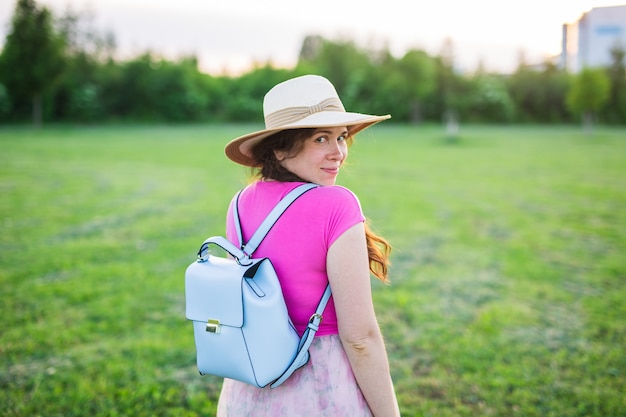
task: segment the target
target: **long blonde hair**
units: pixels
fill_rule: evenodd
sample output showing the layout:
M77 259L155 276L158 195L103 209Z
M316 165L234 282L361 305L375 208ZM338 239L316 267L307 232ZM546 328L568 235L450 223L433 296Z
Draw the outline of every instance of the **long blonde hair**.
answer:
M294 129L281 131L259 142L252 150L252 155L257 165L253 170L253 175L260 179L271 179L284 182L294 181L307 182L282 166L275 155L275 151L282 151L292 155L297 154L302 148L305 139L311 135L315 129L307 128L303 129ZM370 272L382 282L389 283L388 274L388 269L390 262L391 245L386 239L373 232L369 224L369 219L364 222ZM353 138L348 136L348 145L352 144Z

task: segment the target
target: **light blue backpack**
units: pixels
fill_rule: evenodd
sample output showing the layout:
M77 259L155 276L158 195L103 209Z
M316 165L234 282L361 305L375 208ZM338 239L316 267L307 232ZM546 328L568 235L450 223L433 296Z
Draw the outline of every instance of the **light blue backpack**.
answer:
M239 248L225 238L217 236L206 239L200 247L197 260L188 267L185 274L186 318L192 321L197 355L197 364L200 374L210 374L237 380L261 387L276 387L283 383L293 372L306 364L309 359L308 349L321 322L322 314L331 294L329 285L326 290L302 337L298 335L289 317L277 275L269 258L251 258L252 254L281 215L300 195L318 185L312 184L303 184L292 191L280 201L245 245ZM239 194L232 208L239 242L243 242L237 205ZM218 246L231 255L232 259L211 255L208 247L212 244Z

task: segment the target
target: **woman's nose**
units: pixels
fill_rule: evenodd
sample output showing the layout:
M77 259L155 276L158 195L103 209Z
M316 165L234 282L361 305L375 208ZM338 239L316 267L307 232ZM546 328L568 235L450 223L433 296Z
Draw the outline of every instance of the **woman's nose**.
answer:
M338 142L336 142L331 144L331 148L329 151L329 158L339 160L343 159L344 155L344 151L341 146Z

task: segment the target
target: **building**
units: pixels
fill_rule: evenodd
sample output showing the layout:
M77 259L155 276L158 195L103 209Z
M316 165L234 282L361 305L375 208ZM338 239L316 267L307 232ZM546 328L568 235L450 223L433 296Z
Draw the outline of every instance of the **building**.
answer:
M572 72L577 72L586 67L605 67L610 66L612 62L611 49L615 47L626 49L626 5L593 8L588 12L583 14L579 20L573 23L567 23L563 25L562 46L560 60L560 66Z

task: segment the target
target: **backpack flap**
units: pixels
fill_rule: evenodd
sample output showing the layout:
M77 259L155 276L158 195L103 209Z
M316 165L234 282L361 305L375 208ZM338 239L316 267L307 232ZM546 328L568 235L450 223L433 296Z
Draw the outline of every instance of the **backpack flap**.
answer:
M210 255L201 260L192 263L187 269L185 275L186 318L190 320L207 323L206 332L219 333L222 326L243 327L243 322L242 288L245 272L263 259L253 260L253 264L248 266L241 266L235 260Z

